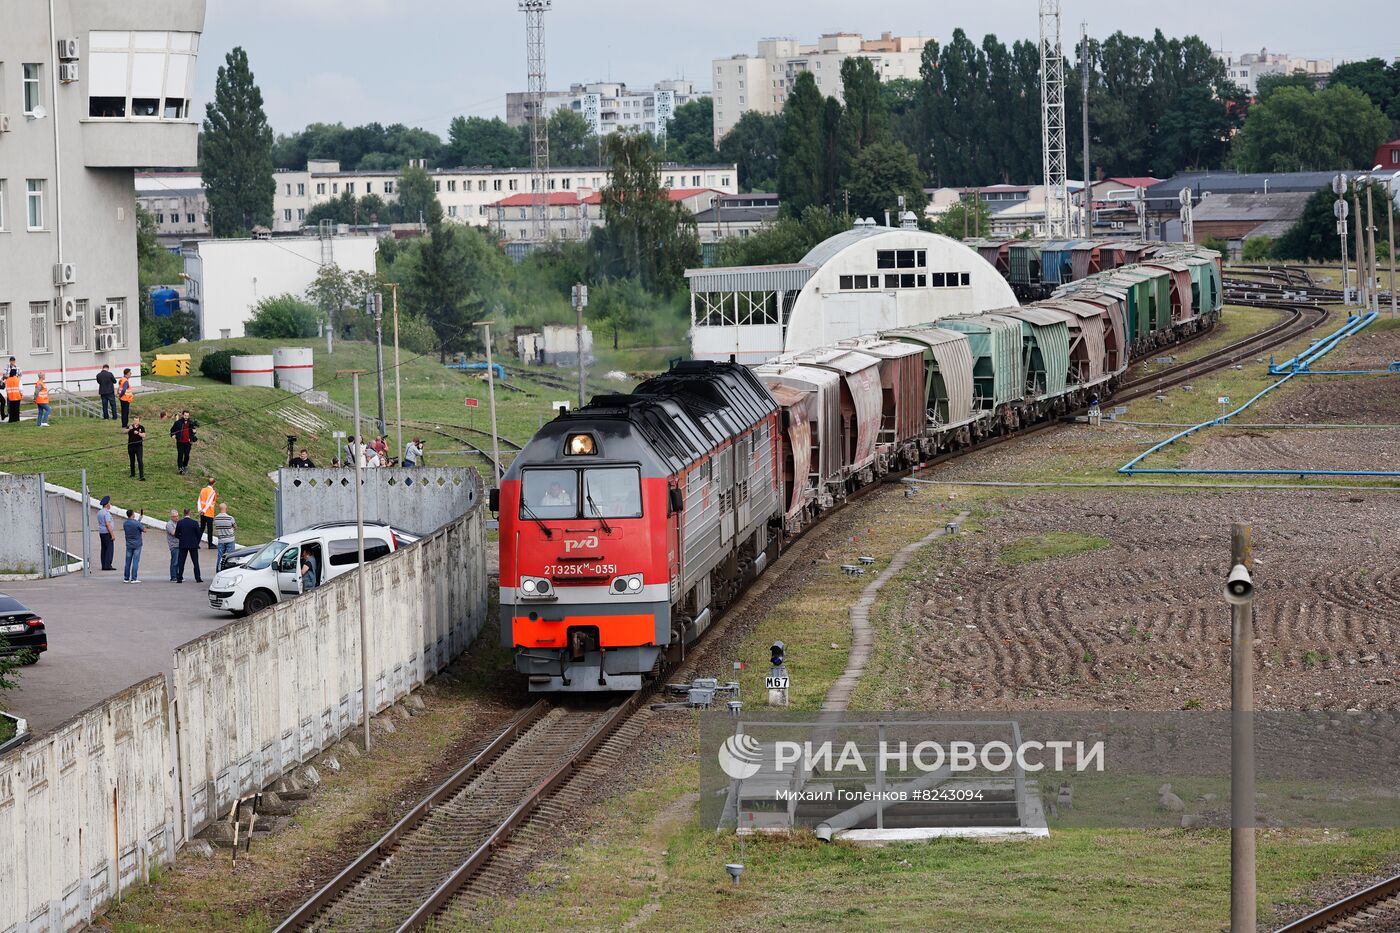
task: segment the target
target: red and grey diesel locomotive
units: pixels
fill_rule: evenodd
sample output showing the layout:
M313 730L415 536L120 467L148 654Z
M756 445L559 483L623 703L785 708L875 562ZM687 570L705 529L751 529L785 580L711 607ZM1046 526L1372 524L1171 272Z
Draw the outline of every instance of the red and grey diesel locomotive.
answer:
M490 503L499 516L501 636L533 691L631 691L661 671L670 654L694 642L730 601L776 557L780 546L867 484L938 454L1072 411L1113 390L1133 357L1215 324L1222 301L1217 254L1193 247L1156 247L1137 264L1086 276L1036 304L905 327L777 359L753 368L730 362L685 361L626 395L605 395L546 424L516 458Z

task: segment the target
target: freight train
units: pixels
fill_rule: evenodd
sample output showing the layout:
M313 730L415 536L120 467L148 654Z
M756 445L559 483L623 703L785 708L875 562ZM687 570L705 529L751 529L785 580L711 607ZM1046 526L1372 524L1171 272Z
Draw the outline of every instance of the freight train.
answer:
M499 516L501 632L532 692L632 691L698 639L719 613L774 560L782 546L868 484L937 456L1077 409L1112 392L1132 359L1215 324L1222 302L1219 254L1194 247L1136 243L1040 244L1018 242L983 247L1017 264L1020 249L1035 246L1034 287L1056 286L1050 298L1027 305L882 332L748 367L731 362L684 361L626 394L603 395L548 422L523 449L490 499Z

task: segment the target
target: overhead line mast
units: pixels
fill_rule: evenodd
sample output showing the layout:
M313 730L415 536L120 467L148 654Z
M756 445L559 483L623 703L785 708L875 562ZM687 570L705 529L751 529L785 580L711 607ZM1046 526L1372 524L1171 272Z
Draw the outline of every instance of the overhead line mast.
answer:
M545 111L546 88L546 63L544 15L552 6L552 0L518 0L518 10L525 13L528 81L527 105L531 132L531 148L532 188L531 195L533 238L538 244L549 241L549 199L547 187L549 168L548 117Z
M1046 187L1045 214L1046 235L1052 238L1064 238L1070 235L1070 221L1067 191L1067 171L1064 70L1064 61L1060 41L1060 0L1040 0L1039 10L1043 160L1044 182Z

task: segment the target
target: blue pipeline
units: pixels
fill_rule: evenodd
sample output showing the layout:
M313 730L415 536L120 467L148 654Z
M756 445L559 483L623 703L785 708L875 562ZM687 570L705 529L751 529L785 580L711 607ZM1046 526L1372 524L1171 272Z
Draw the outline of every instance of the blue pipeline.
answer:
M480 362L457 362L445 364L448 368L460 370L465 370L486 371L488 363ZM504 368L501 364L495 363L490 364L496 379L504 381L506 377Z
M1260 399L1298 375L1313 374L1307 367L1332 349L1345 338L1360 331L1374 321L1378 315L1374 311L1360 317L1350 317L1345 325L1333 333L1313 343L1305 350L1279 366L1270 365L1269 374L1284 376L1259 392L1235 410L1211 420L1189 427L1154 445L1118 469L1119 474L1189 474L1280 475L1359 476L1400 477L1400 471L1285 469L1198 469L1176 468L1137 468L1137 464L1153 454L1182 439L1207 428L1224 424L1247 409Z

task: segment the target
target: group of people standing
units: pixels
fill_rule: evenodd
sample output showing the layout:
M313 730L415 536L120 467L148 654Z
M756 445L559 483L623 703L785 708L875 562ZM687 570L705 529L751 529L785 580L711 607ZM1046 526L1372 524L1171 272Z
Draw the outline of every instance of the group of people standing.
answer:
M6 421L10 423L18 423L20 419L20 409L23 398L23 390L20 371L15 357L11 356L4 371L3 385ZM36 426L41 427L49 426L51 410L49 391L47 387L45 373L39 372L31 392L31 397L36 409Z
M203 582L199 558L200 540L207 535L208 549L216 550L215 573L219 569L226 554L236 548L236 519L228 512L228 504L220 501L212 476L200 491L194 517L190 508L170 510L169 519L164 527L170 559L169 582L183 583L186 565L191 565L195 582ZM123 583L140 583L139 568L146 527L144 523L144 509L127 509L121 529L125 544ZM103 496L97 516L101 566L102 571L114 571L115 543L117 527L109 496Z
M408 468L424 466L424 443L421 437L414 437L406 444L401 461L389 456L388 436L380 436L360 445L353 435L347 439L346 455L344 461L337 459L332 462L333 467L355 467L358 458L360 468L385 468L401 465Z

